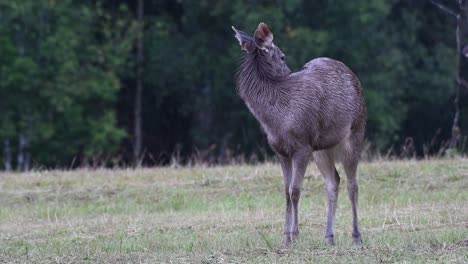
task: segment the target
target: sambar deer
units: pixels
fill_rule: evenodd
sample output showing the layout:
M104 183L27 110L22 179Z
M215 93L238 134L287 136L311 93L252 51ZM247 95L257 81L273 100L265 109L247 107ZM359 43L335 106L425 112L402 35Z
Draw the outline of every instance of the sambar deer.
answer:
M325 180L328 197L327 219L325 237L325 243L335 244L335 215L340 179L334 162L342 162L347 178L347 187L352 207L353 223L352 236L354 245L361 245L361 235L358 223L358 186L356 173L363 145L367 115L364 95L360 82L353 72L341 62L328 58L318 58L308 62L299 72L291 72L285 61L285 55L273 42L273 34L265 23L260 23L252 37L247 34L232 27L245 55L238 74L238 93L266 133L268 143L277 155L281 165L284 177L286 201L286 218L284 232L283 247L290 247L299 236L298 219L298 207L304 175L309 161L312 157Z

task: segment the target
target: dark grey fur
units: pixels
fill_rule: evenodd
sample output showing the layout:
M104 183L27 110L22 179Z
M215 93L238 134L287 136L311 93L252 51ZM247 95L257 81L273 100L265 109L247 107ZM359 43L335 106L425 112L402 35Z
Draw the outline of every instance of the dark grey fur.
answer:
M356 172L363 145L367 115L364 97L360 82L350 69L341 62L328 58L317 58L307 63L300 71L292 73L284 61L284 53L272 43L273 35L264 23L260 23L253 37L233 27L242 49L247 51L238 76L238 92L252 113L260 123L267 136L268 142L279 158L284 173L286 201L286 218L283 245L288 248L299 236L298 221L298 204L301 192L302 182L307 165L312 156L318 168L325 179L328 198L327 223L325 237L327 243L334 244L335 213L340 179L335 167L335 162L342 162L348 179L347 188L352 205L353 219L353 228L352 235L354 244L361 245L361 236L358 225L357 207L358 203L358 186Z

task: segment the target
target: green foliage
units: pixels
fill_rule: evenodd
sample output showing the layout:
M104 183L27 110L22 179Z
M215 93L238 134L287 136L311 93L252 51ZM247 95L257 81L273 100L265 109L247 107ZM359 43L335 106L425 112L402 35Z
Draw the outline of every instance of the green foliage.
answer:
M57 165L64 164L76 156L85 158L116 151L120 140L126 135L125 131L117 127L114 105L120 85L118 72L127 61L133 38L131 21L125 18L116 21L107 14L100 5L82 5L69 0L56 2L52 1L10 1L2 5L2 22L0 31L4 33L0 48L2 52L1 60L6 62L3 66L0 74L5 77L0 85L0 94L2 98L1 110L7 112L7 118L2 118L2 136L15 142L17 133L25 133L31 142L29 147L35 162L42 165Z
M272 27L276 43L286 52L288 64L296 70L309 60L321 56L333 57L349 65L359 76L365 89L369 115L368 137L376 150L385 150L392 145L402 143L406 137L414 137L419 147L428 142L438 128L450 127L450 110L447 106L453 93L454 68L453 29L449 22L450 17L440 16L440 10L429 4L412 1L404 3L376 0L372 1L316 1L312 2L300 1L261 1L253 3L246 1L233 1L231 5L223 1L208 1L198 4L181 2L180 7L184 12L179 23L174 24L180 28L169 39L181 33L183 40L174 41L172 49L183 48L175 62L174 56L163 51L164 56L171 56L171 63L183 66L172 72L182 71L184 79L191 75L195 78L187 84L195 87L191 94L199 104L192 104L195 115L202 111L203 120L195 118L191 142L203 149L214 142L221 146L227 137L232 149L239 143L244 154L265 146L262 133L253 132L258 130L258 126L238 100L233 92L232 74L237 66L232 63L232 58L238 58L241 53L228 28L230 23L251 34L259 21L265 21ZM206 13L207 6L215 6L209 16L199 16ZM156 88L160 93L169 89L160 85ZM165 38L161 35L155 42L166 42ZM225 20L223 14L229 14L230 21ZM422 118L414 117L422 113L426 113ZM170 71L175 68L165 67ZM190 74L184 73L189 68ZM179 84L177 90L184 86Z
M253 1L240 0L228 1L145 1L144 40L143 144L145 151L155 161L166 161L177 150L187 157L200 150L212 150L208 155L220 161L230 154L256 155L268 148L257 123L236 94L235 75L242 53L230 29L231 24L251 34L261 20L270 25L274 33L275 43L285 51L288 63L293 70L298 70L309 60L322 56L332 57L344 62L359 76L365 91L369 115L367 136L374 149L381 151L404 142L406 137L412 137L421 154L423 144L429 143L437 130L441 129L440 139L448 138L452 116L451 108L455 82L454 20L428 1L386 1L382 0L332 1L323 0ZM135 49L136 39L136 1L82 1L70 0L58 1L8 0L0 3L0 135L0 144L6 139L16 146L20 133L31 139L28 147L37 165L67 165L75 156L84 159L131 152L136 71ZM468 126L466 110L462 109L461 126L462 136ZM468 99L464 95L462 105Z

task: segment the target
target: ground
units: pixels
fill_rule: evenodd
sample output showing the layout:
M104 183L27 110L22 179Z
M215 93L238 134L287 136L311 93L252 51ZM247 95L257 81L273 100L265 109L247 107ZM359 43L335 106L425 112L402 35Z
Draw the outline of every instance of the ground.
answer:
M221 263L468 263L468 158L446 160L398 161L381 161L361 164L359 171L360 191L360 212L363 246L356 249L351 242L351 211L346 189L346 181L341 169L342 181L337 212L337 245L331 246L324 245L326 195L323 181L314 164L310 164L303 187L299 215L301 239L291 251L280 250L285 205L281 172L278 164L245 165L218 167L166 168L110 170L45 171L0 174L0 262L42 263Z

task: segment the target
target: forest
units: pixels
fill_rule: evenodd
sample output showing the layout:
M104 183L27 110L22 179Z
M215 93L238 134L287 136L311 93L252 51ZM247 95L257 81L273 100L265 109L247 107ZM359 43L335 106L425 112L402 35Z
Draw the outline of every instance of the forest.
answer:
M128 166L136 164L147 166L196 162L215 164L262 161L273 156L259 125L236 93L236 73L243 56L230 25L252 35L259 22L265 22L273 31L275 42L285 53L287 63L294 72L307 62L315 57L329 57L342 61L356 73L364 88L369 115L366 138L366 152L375 155L398 157L425 157L467 152L468 110L464 107L468 101L467 60L462 51L468 40L468 0L354 0L319 0L315 1L297 0L274 1L262 0L204 0L198 1L176 0L99 0L0 0L0 170L27 170L33 168L72 168L82 166Z

